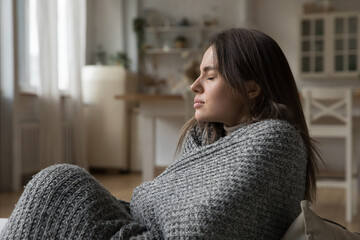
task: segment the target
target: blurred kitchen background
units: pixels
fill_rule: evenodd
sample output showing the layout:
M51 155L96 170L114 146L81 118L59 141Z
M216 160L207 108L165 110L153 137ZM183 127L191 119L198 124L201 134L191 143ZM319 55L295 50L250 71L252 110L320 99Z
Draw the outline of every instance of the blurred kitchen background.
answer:
M353 89L353 107L354 125L358 125L360 113L360 0L182 0L17 0L0 0L0 51L1 55L0 76L1 103L0 108L0 216L6 201L15 201L18 195L8 195L13 192L18 194L33 174L54 163L70 163L85 167L95 174L102 173L103 180L107 175L137 176L135 183L150 180L173 161L180 128L192 115L192 97L188 87L197 76L202 55L212 34L231 27L241 27L258 29L273 37L284 51L294 75L300 92L304 87L347 87ZM319 148L329 169L344 172L344 141L336 138L319 140ZM342 209L335 219L344 222L344 191L336 192L326 191L321 199L327 199L327 194L337 194L332 205L322 205L323 209L336 208ZM352 132L354 139L359 136L359 130ZM353 228L360 230L360 225L347 225ZM357 142L354 146L357 153L360 146ZM112 185L117 185L115 176Z

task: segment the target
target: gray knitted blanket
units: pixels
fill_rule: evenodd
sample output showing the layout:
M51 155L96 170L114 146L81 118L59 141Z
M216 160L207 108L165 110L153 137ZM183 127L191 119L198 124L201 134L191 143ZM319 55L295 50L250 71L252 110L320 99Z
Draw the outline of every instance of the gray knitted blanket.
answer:
M130 204L115 199L95 180L85 171L77 167L68 165L53 166L40 172L28 185L1 235L1 239L110 239L267 239L280 239L288 227L300 212L300 201L304 199L307 156L300 134L289 123L277 120L268 120L248 125L243 125L233 133L212 144L204 145L201 132L191 131L177 160L153 181L144 183L135 189Z
M248 125L244 125L234 132L212 144L204 146L201 133L192 131L187 139L184 149L178 160L153 181L145 183L135 189L130 206L132 215L150 230L155 238L175 239L179 238L188 239L273 239L280 239L288 227L300 212L299 202L304 199L307 157L305 147L299 133L288 123L276 120L268 120Z

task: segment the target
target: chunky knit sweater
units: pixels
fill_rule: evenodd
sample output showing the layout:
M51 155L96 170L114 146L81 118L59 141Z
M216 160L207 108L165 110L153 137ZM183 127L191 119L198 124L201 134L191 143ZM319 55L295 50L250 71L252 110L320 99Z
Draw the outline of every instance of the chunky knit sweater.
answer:
M304 199L307 158L305 147L299 132L286 122L278 120L267 120L248 125L243 125L232 133L211 144L205 145L202 133L195 128L189 132L181 153L175 162L153 181L144 183L135 189L130 204L115 199L95 180L85 171L77 167L69 165L59 165L50 167L37 174L27 186L4 230L1 234L1 239L43 238L74 239L245 239L280 239L288 227L300 212L299 202Z

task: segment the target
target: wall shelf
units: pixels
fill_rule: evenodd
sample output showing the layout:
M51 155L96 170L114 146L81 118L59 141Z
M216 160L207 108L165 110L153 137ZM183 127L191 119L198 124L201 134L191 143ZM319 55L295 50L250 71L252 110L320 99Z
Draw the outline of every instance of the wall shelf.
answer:
M198 48L171 48L167 49L161 48L150 48L145 51L146 54L150 55L155 54L159 55L164 54L185 54L189 52L193 53L194 52L198 52L202 49Z
M164 94L176 91L183 91L183 86L185 77L184 70L191 64L201 62L201 55L210 44L209 40L214 33L221 31L221 27L218 25L207 26L203 25L191 25L189 26L169 26L147 27L145 29L145 37L143 57L140 68L142 73L152 77L159 92ZM150 91L148 85L145 83L140 85L141 92L145 92ZM163 82L156 85L156 81Z

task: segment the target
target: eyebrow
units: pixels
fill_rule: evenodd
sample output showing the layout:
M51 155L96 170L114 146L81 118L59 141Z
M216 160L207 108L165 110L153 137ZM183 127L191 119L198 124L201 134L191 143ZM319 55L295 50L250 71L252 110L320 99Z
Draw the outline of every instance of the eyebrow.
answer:
M207 67L203 68L203 71L206 72L210 71L211 70L216 70L217 68L213 66L205 66Z

